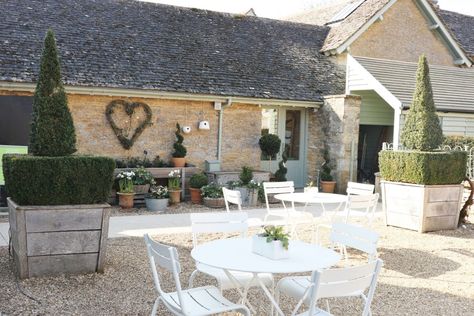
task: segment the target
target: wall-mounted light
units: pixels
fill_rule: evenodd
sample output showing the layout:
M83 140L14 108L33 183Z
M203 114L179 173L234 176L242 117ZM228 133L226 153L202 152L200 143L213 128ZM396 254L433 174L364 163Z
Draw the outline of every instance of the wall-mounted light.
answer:
M199 130L210 130L210 126L209 121L203 120L204 121L200 121L198 127Z
M191 127L189 126L183 126L182 129L183 133L187 134L191 132Z

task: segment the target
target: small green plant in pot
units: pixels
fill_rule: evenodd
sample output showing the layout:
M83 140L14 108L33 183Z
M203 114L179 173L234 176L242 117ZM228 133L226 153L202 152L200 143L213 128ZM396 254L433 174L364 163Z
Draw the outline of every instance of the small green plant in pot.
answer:
M252 251L258 254L269 258L275 260L287 258L290 256L288 251L289 245L289 234L285 232L283 226L274 226L270 225L263 227L264 232L254 236L252 242Z
M150 188L150 192L145 196L145 201L147 209L150 211L160 212L166 209L168 205L169 195L168 188L164 186L158 185L160 186L153 186Z
M321 190L325 193L334 193L336 184L332 175L332 170L330 165L330 161L329 152L326 148L323 155L324 159L320 175Z
M191 176L189 184L190 184L191 202L197 204L201 204L202 200L201 195L201 188L206 185L208 184L208 177L203 173L198 173Z
M168 189L170 196L170 200L172 204L180 203L181 199L181 174L180 170L176 169L171 171L168 176Z
M148 192L151 185L155 184L155 181L151 173L144 168L143 166L139 166L135 171L134 169L134 175L133 179L134 191L137 194L144 194Z
M222 186L219 185L214 183L209 183L211 184L206 185L201 188L201 194L205 206L213 208L224 208L225 206L225 202L223 196Z
M176 140L173 146L174 151L173 152L171 161L174 167L185 167L186 162L185 158L187 153L187 149L186 148L183 144L184 138L182 134L181 127L179 123L177 123L176 126L175 137L176 135Z
M436 111L430 80L428 63L424 55L420 57L416 78L417 82L412 104L406 116L405 123L401 137L401 143L409 150L386 150L379 153L379 163L382 180L382 199L387 225L395 226L425 232L457 228L463 195L463 187L461 183L465 177L467 158L467 152L455 151L446 152L438 150L443 140L442 130Z
M246 206L249 205L249 191L248 185L253 178L253 170L252 168L247 166L243 166L239 175L239 181L235 181L231 183L228 184L230 184L229 188L232 189L239 191L241 195L242 204Z
M266 134L262 136L261 137L259 141L259 145L262 152L262 160L267 160L269 161L268 166L268 171L271 172L271 161L276 158L276 156L280 150L281 145L281 141L279 137L277 135L273 134Z

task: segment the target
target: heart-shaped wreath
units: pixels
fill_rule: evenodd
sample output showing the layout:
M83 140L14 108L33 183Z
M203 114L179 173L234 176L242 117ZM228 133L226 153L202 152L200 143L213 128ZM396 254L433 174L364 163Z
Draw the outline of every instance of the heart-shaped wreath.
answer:
M147 126L151 125L152 116L152 112L150 108L147 104L140 102L130 102L123 100L114 100L108 104L106 108L106 117L123 148L130 149L133 145L135 141L141 134ZM122 108L129 117L131 123L132 116L137 108L142 108L146 114L145 118L141 121L130 138L126 137L124 134L124 129L119 127L114 120L112 116L114 112L117 108Z

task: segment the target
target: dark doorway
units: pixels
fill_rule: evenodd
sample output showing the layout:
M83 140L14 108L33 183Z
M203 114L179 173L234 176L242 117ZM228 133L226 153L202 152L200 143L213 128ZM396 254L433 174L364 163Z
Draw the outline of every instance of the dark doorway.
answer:
M378 154L381 149L384 142L390 142L392 138L393 126L361 125L360 124L359 130L358 164L358 173L357 177L358 182L366 182L375 183L375 173L379 171L378 162Z
M28 145L33 99L32 97L16 96L0 96L0 145L21 145L25 146Z

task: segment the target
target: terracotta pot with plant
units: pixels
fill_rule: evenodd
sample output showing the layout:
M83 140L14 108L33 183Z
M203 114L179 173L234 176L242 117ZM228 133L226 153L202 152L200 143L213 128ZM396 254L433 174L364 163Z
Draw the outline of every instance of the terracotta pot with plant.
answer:
M207 185L206 185L201 188L201 194L205 206L213 208L224 208L225 206L225 201L223 195L222 187L216 184L212 183L211 183Z
M336 182L333 177L331 173L332 170L330 166L330 162L329 151L326 149L324 152L324 158L325 162L323 164L320 176L321 182L321 188L322 192L327 193L334 193L336 184Z
M202 200L201 193L201 188L206 185L208 184L208 177L203 173L198 173L193 175L190 179L190 184L191 202L195 204L201 204Z
M151 173L144 168L143 166L139 166L136 170L134 170L135 175L133 178L134 192L137 194L144 194L148 193L149 190L151 185L155 184L155 181Z
M119 205L124 209L128 209L133 208L134 202L134 197L135 193L134 190L133 179L136 173L132 171L122 171L117 176L119 188L118 194L119 198Z
M171 161L174 167L185 167L186 162L185 157L187 153L187 149L186 148L183 144L184 138L181 132L181 128L178 122L176 125L176 129L175 133L176 139L175 143L173 144L174 152L172 153L172 157Z
M174 204L180 203L181 199L181 175L180 170L173 170L169 173L168 184L168 189L171 203Z

